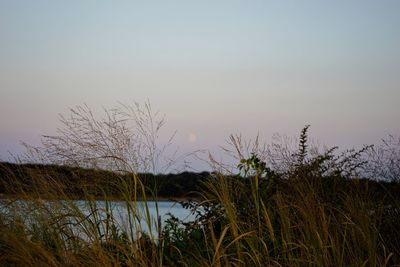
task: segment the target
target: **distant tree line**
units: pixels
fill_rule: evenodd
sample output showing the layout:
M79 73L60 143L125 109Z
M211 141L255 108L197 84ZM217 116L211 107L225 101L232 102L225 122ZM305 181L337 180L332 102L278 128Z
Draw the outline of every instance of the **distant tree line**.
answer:
M91 197L101 199L105 196L118 199L122 197L120 185L132 179L132 174L121 174L110 171L95 169L88 169L76 167L52 165L28 164L0 163L0 194L5 195L13 195L20 196L24 194L30 195L35 194L40 197L48 195L48 193L55 193L60 196L64 195L69 198L80 199L80 198ZM203 192L207 189L203 185L207 180L214 179L218 179L218 175L207 172L181 172L183 173L157 174L145 173L137 174L146 189L145 192L147 198L161 198L172 199L176 198L197 199L201 198L198 192ZM367 179L346 179L342 180L332 179L323 179L321 186L326 190L325 194L334 197L336 190L354 191L355 192L367 190L372 198L378 199L399 196L400 188L400 183L396 182L378 181ZM275 179L275 186L287 186L287 180L278 176ZM260 182L260 187L264 187L268 185L268 179L262 179ZM232 177L240 180L244 179L243 183L248 183L251 181L238 175Z
M132 173L120 174L116 172L96 169L88 169L77 167L36 164L26 164L0 163L0 194L8 195L33 194L46 195L46 190L58 190L67 196L73 198L81 198L87 196L92 196L98 198L102 198L103 196L119 198L121 191L121 182L132 180ZM146 189L146 196L152 198L152 197L163 198L197 198L196 192L199 192L203 182L210 176L209 172L184 172L180 173L160 174L142 173L136 174L140 179Z

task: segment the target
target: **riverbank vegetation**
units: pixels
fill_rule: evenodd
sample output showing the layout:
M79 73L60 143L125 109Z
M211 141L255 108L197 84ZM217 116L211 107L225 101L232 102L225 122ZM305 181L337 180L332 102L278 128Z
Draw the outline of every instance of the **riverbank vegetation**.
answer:
M187 201L182 205L198 213L194 221L184 223L172 215L162 224L151 219L145 209L140 213L135 204L138 199L146 200L151 190L137 174L120 176L116 173L55 166L2 164L2 190L18 190L18 199L4 198L0 222L0 261L3 266L150 266L364 266L392 266L400 262L400 193L400 185L397 181L377 181L356 177L356 171L369 162L360 160L368 148L336 156L331 149L322 154L311 156L307 149L306 130L304 129L299 144L299 148L285 172L274 170L255 154L241 160L238 165L240 173L236 175L213 173L175 175L177 184L185 188L185 176L193 178L198 197L195 201ZM126 202L126 208L130 214L127 229L117 224L111 209L100 210L93 201L101 195L105 200L117 197ZM90 215L84 213L69 200L76 197L77 184L90 204ZM144 217L149 227L156 227L158 231L143 233L139 216ZM29 205L11 205L22 198L29 201ZM61 199L65 201L44 202L43 199ZM98 184L98 187L84 187L85 184ZM156 179L168 179L167 175Z
M119 183L126 183L131 179L133 174L125 173L96 169L87 169L78 167L36 164L19 164L2 162L0 165L0 195L9 196L21 197L25 195L35 195L40 198L51 197L56 197L58 200L62 196L68 199L85 199L89 195L94 198L99 200L106 199L113 199L118 200L123 198L123 194L119 188ZM135 174L144 186L147 199L188 199L197 197L202 184L210 176L210 172L183 172L181 173L159 174L145 173ZM53 183L53 188L59 190L58 194L48 195L47 183ZM43 183L45 186L38 186Z
M143 138L152 150L143 145L140 149L149 153L146 157L134 158L119 146L132 140L125 128L118 128L117 112L102 123L94 124L90 116L73 117L65 122L70 126L60 136L46 139L43 165L1 164L1 189L3 193L0 210L0 266L395 266L400 264L400 210L399 143L395 137L377 147L367 146L361 149L337 153L337 147L317 150L308 141L308 125L302 130L295 149L291 149L284 143L280 145L274 144L267 149L244 144L240 137L232 136L230 140L237 159L236 173L227 173L221 164L212 162L216 168L212 173L185 173L174 175L145 175L137 169L136 162L145 162L148 167L155 168L157 164L150 155L159 154L153 145L155 140ZM172 215L163 223L157 215L152 219L147 202L151 198L187 195L190 191L192 196L181 204L195 214L195 220L184 222ZM123 203L127 216L123 225L116 219L118 215L109 205L116 198ZM87 204L85 213L73 199L84 198ZM119 133L127 139L114 139L115 133ZM96 199L105 200L105 205L98 206ZM48 166L52 155L57 160ZM109 131L109 125L118 132ZM141 129L157 129L149 126ZM139 120L143 127L145 120ZM73 155L80 157L74 161Z

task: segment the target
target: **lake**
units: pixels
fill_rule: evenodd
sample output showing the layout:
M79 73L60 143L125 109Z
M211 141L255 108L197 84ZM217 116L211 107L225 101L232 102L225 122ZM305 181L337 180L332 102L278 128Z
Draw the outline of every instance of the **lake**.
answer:
M147 205L150 217L152 232L156 233L157 226L159 217L161 221L161 226L170 217L169 214L172 214L180 220L187 222L195 219L195 215L188 209L183 208L181 204L177 202L171 201L161 201L157 202L153 201L147 201ZM127 203L122 201L109 201L107 204L111 210L112 213L118 224L124 229L128 229L129 225L128 212L127 207ZM142 228L142 231L149 232L149 228L148 224L146 220L147 215L145 202L139 201L137 203L137 214L139 215ZM90 208L88 205L87 201L82 201L77 201L77 204L85 214L90 214ZM106 201L96 201L96 205L98 210L106 210Z
M28 225L37 219L38 211L44 212L56 217L60 214L76 214L73 209L78 209L84 216L87 221L103 221L107 218L111 218L119 228L129 232L132 225L136 225L134 231L140 230L147 233L151 233L156 236L158 233L159 222L163 226L168 218L170 218L169 214L171 214L180 220L186 222L194 220L195 216L190 209L184 209L180 203L172 201L147 201L147 209L144 201L137 201L136 206L132 203L121 201L104 201L100 200L92 201L80 200L36 201L18 200L12 201L5 199L0 199L0 212L4 215L15 216L15 214L21 214L24 221ZM70 217L71 224L75 224L80 220L72 216ZM104 225L99 225L99 228L104 228ZM127 208L127 205L132 205L130 209ZM135 215L133 215L132 210L135 210Z

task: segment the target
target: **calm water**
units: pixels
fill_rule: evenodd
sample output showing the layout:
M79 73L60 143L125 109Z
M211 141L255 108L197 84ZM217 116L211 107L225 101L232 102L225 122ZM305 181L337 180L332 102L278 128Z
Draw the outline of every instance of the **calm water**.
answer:
M3 198L0 202L0 212L5 215L7 214L18 213L22 215L28 225L31 219L35 217L37 209L45 209L47 214L51 214L62 213L66 214L74 208L78 208L87 218L88 220L99 221L106 219L110 214L117 225L122 229L129 232L130 222L134 220L138 221L142 231L149 233L151 227L151 233L157 234L159 222L164 225L170 214L185 222L190 221L195 219L195 215L188 209L184 209L179 202L167 201L158 201L160 202L151 201L147 201L148 213L146 211L146 206L144 202L136 201L136 217L129 213L126 202L120 201L93 201L91 202L83 200L65 201L42 201L40 204L29 201L19 200L11 202ZM95 216L98 220L93 220ZM149 226L148 221L151 222Z
M153 234L157 232L156 230L158 223L158 218L160 218L162 226L169 217L169 213L173 215L179 219L185 222L190 221L195 219L195 215L191 213L190 209L184 209L180 203L171 201L162 201L158 202L152 201L148 201L147 205L149 212L152 230ZM117 223L124 229L128 229L129 225L128 213L127 206L126 202L116 201L108 201L109 208L113 215ZM147 215L146 211L146 207L144 203L139 201L137 205L138 212L136 213L139 215L142 228L145 232L149 232L149 227L146 221ZM77 201L77 204L84 213L90 215L90 208L88 205L87 201ZM96 206L97 210L106 210L106 202L102 201L96 201Z

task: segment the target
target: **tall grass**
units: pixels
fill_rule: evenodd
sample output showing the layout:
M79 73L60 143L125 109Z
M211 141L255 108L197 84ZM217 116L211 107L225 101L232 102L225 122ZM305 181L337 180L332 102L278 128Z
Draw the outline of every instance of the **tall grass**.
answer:
M159 239L154 233L161 233L160 223L155 223L150 214L147 198L152 189L146 188L138 176L138 172L150 172L165 171L174 160L163 160L163 154L170 144L171 138L165 146L158 145L159 133L164 123L164 118L153 112L148 102L142 106L136 103L131 106L120 104L112 109L104 109L104 118L97 118L88 106L78 106L70 110L70 116L60 116L62 126L56 136L43 136L42 147L33 147L26 144L27 152L24 160L49 164L65 165L96 169L107 169L123 175L113 175L106 188L95 184L86 185L76 182L82 186L80 194L85 201L85 207L81 207L71 197L68 186L55 176L58 172L43 173L41 169L25 168L17 171L22 179L17 179L15 171L3 170L2 185L9 194L2 200L1 215L1 254L0 261L6 265L28 266L37 265L122 265L137 266L162 265L160 254ZM110 205L110 198L116 195L125 203L126 226L119 225ZM105 200L104 206L98 206L97 198ZM146 234L142 231L144 227L149 230ZM156 220L159 214L156 207ZM114 193L103 191L107 189ZM92 183L96 183L95 176Z
M360 158L369 147L356 151L350 151L339 157L333 153L336 148L330 149L321 155L310 156L307 147L307 126L300 136L299 149L290 168L283 173L276 172L270 168L255 155L241 161L239 167L243 171L242 176L229 176L215 173L206 184L203 204L208 213L199 217L196 223L185 227L187 236L186 245L178 253L187 255L188 265L203 266L340 266L393 266L400 263L399 244L400 237L398 229L400 225L399 214L399 198L383 194L386 190L383 183L376 183L356 177L356 170L362 167L363 162ZM205 251L189 241L197 236L197 242L204 243ZM203 235L194 235L200 230Z
M126 210L129 215L127 227L119 224L106 194L104 194L105 205L99 206L95 198L88 193L85 211L72 199L48 178L30 177L37 180L37 193L14 192L15 199L11 197L2 200L0 240L1 266L89 266L93 265L116 266L234 266L391 266L399 261L398 229L399 223L397 214L388 214L387 206L384 201L376 198L362 181L342 181L343 177L322 177L296 176L290 179L260 177L258 189L250 183L254 177L246 178L216 174L206 182L201 205L205 211L193 222L185 224L177 220L168 220L157 236L152 235L153 231L143 233L143 223L156 227L145 207L144 213L135 203L133 190L140 192L143 185L139 182L136 189L134 183L121 182L119 189L125 196ZM394 206L397 200L392 200Z
M121 200L125 203L126 225L121 225L111 206L111 199L105 192L102 198L104 205L99 205L98 198L87 191L84 197L84 201L78 201L71 199L69 194L62 189L64 185L51 182L51 176L47 175L43 177L39 173L32 171L32 176L25 179L34 179L37 190L25 193L24 188L12 183L8 192L14 192L1 200L0 261L1 266L81 266L92 265L117 266L121 265L138 266L161 265L158 261L161 257L157 256L159 250L157 246L158 236L154 236L155 231L151 228L158 227L152 220L142 184L136 175L132 175L131 181L114 181L115 190L120 192ZM139 198L143 200L144 205L138 205ZM143 233L143 223L148 231ZM14 180L10 176L8 180Z
M268 178L260 178L258 197L248 178L217 174L206 181L202 204L205 210L193 223L184 224L177 220L169 220L157 236L143 233L143 224L152 224L147 211L141 212L132 195L126 195L126 210L129 215L127 229L119 224L105 194L105 205L99 207L94 197L87 194L86 213L75 201L68 199L68 194L52 188L56 184L48 183L48 178L36 182L40 194L15 192L16 199L8 198L2 200L0 240L1 266L89 266L93 265L116 266L227 266L236 265L245 266L391 266L399 261L398 216L388 214L384 202L377 199L361 181L341 181L342 177L317 177L297 176L287 180L274 179L271 185L266 184ZM119 189L124 192L135 190L124 182ZM326 190L335 190L334 194L328 195ZM327 179L339 179L333 182Z
M2 186L8 194L1 199L0 216L0 266L261 266L394 266L400 263L400 211L398 191L384 188L385 184L372 182L358 177L358 171L365 163L362 156L368 148L357 151L350 151L339 156L334 153L336 148L329 149L322 153L311 153L308 144L307 126L302 130L297 151L290 153L284 152L286 162L277 167L277 159L262 158L256 153L246 157L238 153L240 175L231 175L215 172L204 183L200 201L184 204L198 213L194 221L185 223L172 216L162 225L158 218L151 218L148 204L149 190L137 174L138 162L146 162L146 166L154 169L158 165L151 156L158 151L154 145L156 134L146 136L145 131L160 128L145 121L151 113L133 113L139 125L139 136L128 134L126 123L129 116L123 120L119 117L128 115L122 112L108 113L107 120L98 122L87 109L78 109L70 119L64 121L68 127L59 136L46 139L45 151L31 148L31 152L39 153L47 161L54 157L57 163L66 163L83 167L108 167L117 173L129 174L122 176L116 175L111 182L113 194L100 185L95 190L89 186L81 188L85 204L84 209L72 198L67 185L55 177L58 172L44 172L40 169L25 168L17 171L3 168ZM125 205L127 216L125 226L119 223L110 202L116 191ZM144 155L128 153L131 149L138 148L139 144L131 142L139 138ZM239 139L231 138L232 142L239 151L242 147ZM98 205L98 198L104 199L104 205ZM120 133L123 139L114 138L115 133ZM137 205L139 200L143 200L144 206ZM123 145L130 145L130 149L124 150ZM22 174L22 180L17 177L18 171ZM23 181L29 181L30 189Z

